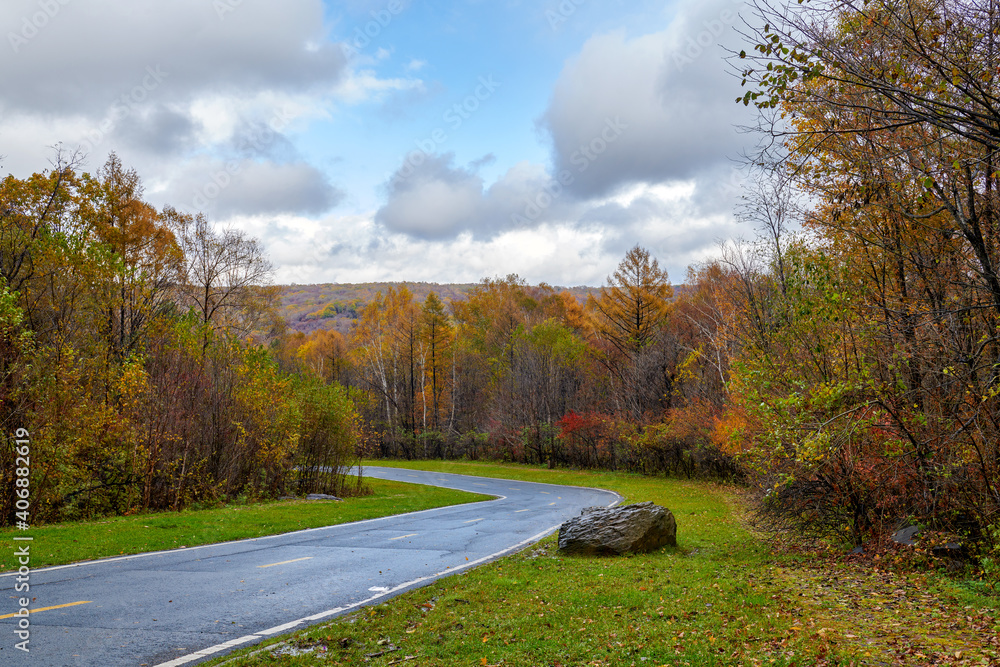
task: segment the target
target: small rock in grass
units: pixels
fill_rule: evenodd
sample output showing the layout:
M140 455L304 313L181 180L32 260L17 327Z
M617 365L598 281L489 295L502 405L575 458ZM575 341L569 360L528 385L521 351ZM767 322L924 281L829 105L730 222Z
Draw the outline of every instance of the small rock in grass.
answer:
M332 495L322 494L308 494L306 497L307 500L328 500L341 501L342 499L338 497Z

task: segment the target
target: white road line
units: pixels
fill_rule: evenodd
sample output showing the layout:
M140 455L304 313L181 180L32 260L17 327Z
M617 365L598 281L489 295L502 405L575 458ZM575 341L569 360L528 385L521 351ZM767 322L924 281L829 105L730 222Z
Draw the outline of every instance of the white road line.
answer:
M287 631L304 623L320 620L348 610L363 606L412 586L455 573L493 559L537 541L555 531L560 526L556 525L517 544L492 554L425 577L421 577L399 585L387 591L379 593L365 600L343 607L338 607L312 616L306 617L221 644L160 664L154 667L178 667L254 640L260 640L277 633Z
M475 519L463 522L465 524L472 523L484 520L484 518L478 518L476 519Z
M293 621L282 625L276 626L266 630L258 632L257 634L268 636L293 629L303 621L299 620Z
M196 652L159 665L156 667L175 667L189 663L238 646L248 642L260 640L262 637L255 635L248 635L243 637Z

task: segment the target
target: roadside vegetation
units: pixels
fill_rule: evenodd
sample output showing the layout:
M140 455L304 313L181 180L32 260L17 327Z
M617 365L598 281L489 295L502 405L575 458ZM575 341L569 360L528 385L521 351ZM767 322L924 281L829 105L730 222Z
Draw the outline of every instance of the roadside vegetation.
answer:
M86 560L195 546L279 534L297 530L327 526L433 508L492 499L490 496L434 487L374 479L365 479L370 494L338 501L302 499L238 504L173 512L148 513L94 521L66 522L34 528L31 532L33 539L32 556L34 568L60 565ZM1 529L0 540L6 540L23 533L10 529ZM5 571L18 568L12 557L0 563Z
M739 488L720 484L615 473L553 471L524 467L418 461L406 467L540 482L595 486L619 492L628 502L653 501L672 509L678 524L678 546L649 554L615 558L565 557L557 553L554 535L516 554L335 620L208 662L225 666L406 665L454 666L717 665L797 665L938 664L991 665L1000 660L999 598L975 591L929 567L902 566L889 551L878 560L851 558L841 545L770 539L750 528L742 511L747 499Z

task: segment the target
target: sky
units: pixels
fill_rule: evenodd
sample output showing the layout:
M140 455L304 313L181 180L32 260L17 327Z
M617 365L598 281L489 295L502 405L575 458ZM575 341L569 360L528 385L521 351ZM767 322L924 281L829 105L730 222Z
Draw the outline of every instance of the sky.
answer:
M386 281L469 282L516 273L530 283L600 286L632 246L643 245L680 284L688 267L716 255L720 241L748 235L732 214L741 193L738 158L753 140L737 128L752 121L750 111L734 101L742 89L724 59L728 50L743 48L737 31L748 8L739 0L246 0L4 0L0 6L0 176L23 177L50 168L55 146L84 154L83 171L97 171L112 151L141 175L149 202L205 215L218 227L239 227L262 241L275 268L275 282L306 284Z

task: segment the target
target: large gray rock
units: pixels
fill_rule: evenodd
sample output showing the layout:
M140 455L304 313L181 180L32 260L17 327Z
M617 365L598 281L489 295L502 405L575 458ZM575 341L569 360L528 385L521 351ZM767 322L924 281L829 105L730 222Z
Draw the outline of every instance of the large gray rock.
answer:
M614 508L585 508L581 516L566 522L560 527L558 541L559 550L568 553L617 555L626 553L651 551L666 545L676 546L676 521L668 509L650 502Z
M902 545L911 546L916 545L916 539L920 533L920 526L908 526L894 532L891 536L891 539L895 542Z
M342 499L338 497L332 495L315 493L316 494L308 494L306 497L307 500L328 500L341 501Z

